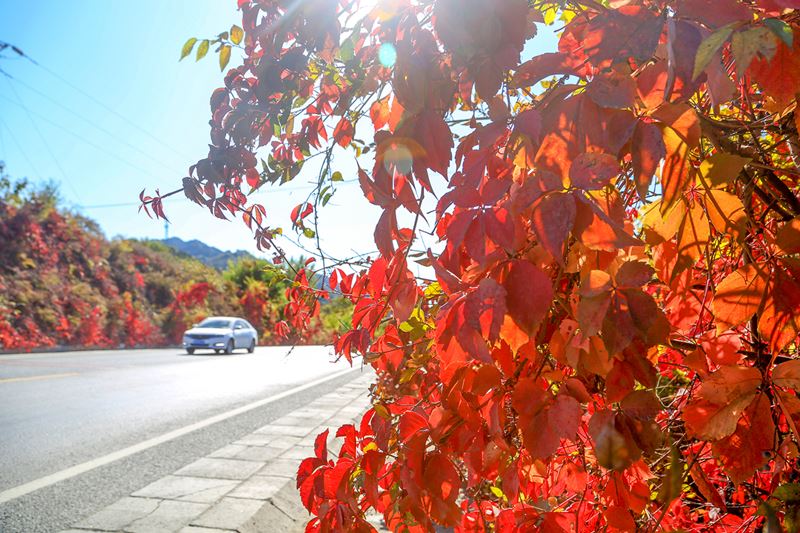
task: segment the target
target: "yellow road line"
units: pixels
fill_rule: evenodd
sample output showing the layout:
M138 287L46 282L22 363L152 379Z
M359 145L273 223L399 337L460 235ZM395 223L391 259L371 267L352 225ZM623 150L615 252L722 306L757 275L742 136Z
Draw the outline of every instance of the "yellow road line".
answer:
M68 373L52 374L33 376L10 378L6 378L0 379L0 383L21 382L26 381L30 381L61 378L75 376L79 373L74 372L72 373Z

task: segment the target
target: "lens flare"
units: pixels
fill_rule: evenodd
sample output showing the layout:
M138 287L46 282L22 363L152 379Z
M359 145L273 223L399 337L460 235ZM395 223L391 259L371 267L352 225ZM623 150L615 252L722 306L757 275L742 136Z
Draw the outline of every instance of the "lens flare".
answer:
M397 57L397 53L394 45L390 43L383 43L379 49L378 57L380 62L384 67L389 68L393 67L396 61Z

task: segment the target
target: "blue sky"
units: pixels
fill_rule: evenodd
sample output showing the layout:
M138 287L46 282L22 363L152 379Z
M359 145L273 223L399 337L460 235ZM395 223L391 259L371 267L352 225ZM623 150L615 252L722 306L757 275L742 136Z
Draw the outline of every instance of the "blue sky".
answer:
M52 180L60 183L64 201L99 222L108 237L119 236L161 238L164 233L163 223L137 213L135 203L141 189L168 191L178 186L189 165L205 154L208 137L209 95L223 81L215 55L196 63L192 57L178 63L181 46L190 36L213 36L239 21L235 1L146 0L111 2L95 0L26 2L21 0L0 2L0 39L19 47L42 66L19 59L3 59L0 67L14 78L0 77L0 158L13 178L27 177L34 182ZM323 234L331 254L346 255L352 249L373 249L369 223L379 213L358 195L358 185L344 185L323 215L330 229ZM208 212L178 196L165 204L172 223L169 234L186 239L198 238L219 248L256 250L247 228L238 221L228 223L213 218ZM308 178L303 177L276 191L258 193L275 225L286 225L289 210L309 194ZM296 256L301 251L286 242L287 251Z
M151 220L137 211L135 203L140 189L168 191L178 187L190 164L205 155L208 141L209 95L223 82L215 54L197 63L191 57L178 62L181 47L188 37L211 37L239 22L235 0L154 0L116 1L6 0L0 3L0 40L16 45L41 66L17 58L0 59L0 67L14 78L0 77L0 157L11 177L58 182L66 203L98 222L107 236L161 238L164 233L163 221ZM371 233L380 211L363 198L356 183L345 183L321 214L323 249L339 258L374 249ZM241 221L227 222L215 219L205 210L178 196L165 203L171 222L170 235L188 239L196 238L223 249L244 249L256 252L251 236ZM289 210L307 196L312 172L283 187L258 193L259 200L266 205L270 224L287 227ZM292 256L303 252L290 243L282 243ZM352 163L341 161L341 169L353 168Z

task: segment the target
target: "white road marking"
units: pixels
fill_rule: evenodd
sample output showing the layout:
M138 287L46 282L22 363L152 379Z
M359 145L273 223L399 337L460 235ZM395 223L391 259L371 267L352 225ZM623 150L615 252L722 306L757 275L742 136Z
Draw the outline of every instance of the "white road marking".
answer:
M27 381L34 381L39 380L60 378L69 377L75 376L80 374L74 372L69 373L49 374L31 376L18 377L10 378L4 378L0 379L0 383L22 382Z
M257 408L266 405L340 377L357 369L350 368L274 395L205 419L100 457L71 467L4 491L0 493L0 504L13 500L22 496L127 457L198 430Z

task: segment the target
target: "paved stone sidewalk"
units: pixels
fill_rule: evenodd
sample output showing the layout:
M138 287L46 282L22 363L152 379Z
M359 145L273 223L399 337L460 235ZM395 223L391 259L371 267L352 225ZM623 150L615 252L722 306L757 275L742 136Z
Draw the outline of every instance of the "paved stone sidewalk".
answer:
M66 533L111 532L146 533L178 532L183 533L256 532L260 531L277 532L303 531L309 515L300 503L295 484L295 475L301 459L313 455L313 446L316 435L330 427L329 445L333 442L336 428L343 424L355 422L368 407L367 385L375 378L370 372L257 430L251 434L220 449L139 490L75 524Z

